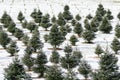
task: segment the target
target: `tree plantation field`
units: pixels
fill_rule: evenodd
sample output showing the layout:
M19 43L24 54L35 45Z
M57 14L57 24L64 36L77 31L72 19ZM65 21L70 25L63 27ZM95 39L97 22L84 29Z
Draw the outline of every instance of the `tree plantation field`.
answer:
M120 80L120 23L120 5L119 0L79 0L21 0L0 0L1 9L0 10L0 80Z

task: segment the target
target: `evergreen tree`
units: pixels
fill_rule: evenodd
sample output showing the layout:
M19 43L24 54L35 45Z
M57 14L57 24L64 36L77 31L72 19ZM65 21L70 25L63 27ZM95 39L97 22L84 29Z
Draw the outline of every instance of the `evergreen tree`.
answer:
M75 33L78 34L79 38L80 37L83 31L83 29L80 23L78 23L80 22L76 23L74 30Z
M26 18L22 15L24 14L20 11L17 18L22 24L22 21Z
M112 16L112 12L108 9L107 13L106 11L106 17L109 19L107 20L111 20L115 17Z
M28 45L29 39L29 38L26 33L22 38L22 42L26 45Z
M34 9L34 10L31 14L30 16L34 19L36 18L37 14L37 9Z
M59 13L58 16L57 24L60 26L64 26L66 23L65 19L64 18L62 13Z
M73 46L77 45L76 44L77 41L78 43L78 40L75 35L73 35L70 37L70 41Z
M56 66L53 66L49 67L46 71L46 80L63 80L63 76L60 68Z
M118 39L116 38L114 38L111 44L111 46L112 50L116 53L114 54L118 54L118 52L120 49L120 43Z
M107 17L104 17L102 22L99 28L99 30L103 32L104 33L110 33L111 29L112 31L112 26L110 22Z
M5 34L5 32L1 30L0 33L0 43L2 46L3 47L6 49L6 46L10 41L11 40L8 36L6 32Z
M89 14L85 17L90 20L91 19L93 18L91 14Z
M56 21L57 21L55 16L54 15L51 19L52 23L56 23Z
M9 46L7 48L7 52L10 53L10 56L14 56L19 50L16 44L16 42L12 41L11 41Z
M4 78L5 76L4 80L24 80L22 79L27 80L32 80L32 78L30 77L31 76L26 73L24 68L22 64L21 64L19 59L17 58L16 57L13 61L13 63L9 64L8 68L5 68Z
M33 51L34 53L34 48L30 46L27 46L25 50L24 49L25 53L26 53L30 55L32 55Z
M95 54L99 55L98 56L98 58L100 54L104 53L104 52L100 45L99 46L99 43L95 49Z
M74 25L78 22L74 19L73 18L71 22L72 26L76 26Z
M31 69L34 64L34 58L32 58L30 54L25 52L23 59L22 57L22 61L27 67L29 72L30 70L31 72Z
M81 17L78 13L75 17L78 22L81 18Z
M65 26L67 33L70 33L72 30L70 26L68 25Z
M80 62L81 58L83 57L81 51L75 50L74 52L73 50L73 55L77 60L77 62Z
M51 54L50 61L53 63L58 64L60 59L60 56L58 52L54 50L53 52L52 50L52 56Z
M117 17L120 21L120 11L117 16Z
M89 30L85 30L82 35L82 36L87 43L91 43L91 42L95 37L95 33L94 32Z
M118 59L119 58L115 57L115 55L108 52L104 52L106 53L103 55L101 55L99 63L100 67L99 69L92 73L92 80L119 80L120 78L119 74L120 76L120 72L118 72L118 68L119 69L117 65Z
M80 63L78 70L80 74L84 76L85 78L85 80L87 80L87 77L88 79L90 72L91 74L92 69L91 71L91 67L86 61L82 60Z
M24 35L23 31L17 28L16 27L14 34L14 36L18 38L19 41Z
M33 71L40 74L39 75L38 77L41 78L39 77L44 77L44 73L46 70L46 65L45 65L47 62L47 57L43 51L39 51L38 55L37 53L37 59L36 57L35 62L33 67Z
M15 28L16 24L15 23L11 21L9 25L8 26L7 30L13 34L14 34L16 27Z
M71 14L69 10L69 6L67 5L65 5L63 15L64 19L68 21L71 20L72 20L73 16Z
M51 29L49 35L49 43L56 49L57 46L61 46L60 45L64 40L64 38L58 28L58 25L54 24Z
M91 30L91 26L87 18L86 20L85 18L84 23L84 28L88 30Z
M68 45L64 47L64 52L67 53L71 53L72 51L72 47L69 45Z
M44 37L45 42L48 42L49 39L49 35L47 34L45 34Z
M36 17L34 19L36 23L40 23L38 24L40 25L42 17L42 13L39 9L37 13L36 12Z
M118 38L120 38L120 24L117 24L115 28L115 36Z
M95 32L97 32L98 31L98 27L99 25L98 21L94 20L96 19L94 17L90 23L91 29L91 30Z
M29 31L31 32L38 26L33 22L29 22L27 25L27 29L31 30Z
M23 28L27 28L27 25L28 23L26 19L22 24L22 25Z
M45 27L46 32L47 30L51 25L50 20L50 16L51 15L47 14L43 16L41 20L41 25L44 29Z
M65 26L60 26L60 31L63 37L64 35L64 38L67 34L67 31Z

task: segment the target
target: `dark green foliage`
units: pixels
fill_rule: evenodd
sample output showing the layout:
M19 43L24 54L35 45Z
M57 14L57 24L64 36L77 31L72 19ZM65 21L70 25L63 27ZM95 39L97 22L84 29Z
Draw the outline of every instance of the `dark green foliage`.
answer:
M45 42L48 42L49 39L49 35L47 34L45 34L44 37Z
M114 54L118 54L118 52L120 49L120 43L118 39L116 38L114 38L111 44L111 46L112 50L116 53Z
M107 17L104 17L102 22L99 28L99 30L103 32L104 33L110 33L111 29L112 31L112 26L110 22Z
M61 46L60 45L64 40L64 38L58 28L58 25L54 24L51 29L49 35L49 42L55 49L57 46Z
M60 68L56 66L53 66L49 67L46 71L46 80L63 80L63 76L61 70L62 69L58 69Z
M14 36L18 38L19 41L24 35L23 31L17 28L16 27L14 34Z
M6 48L6 46L10 41L11 40L8 36L6 32L5 34L5 32L1 30L0 33L0 43L2 46L2 47Z
M120 24L117 24L115 28L115 36L118 38L120 38Z
M58 16L57 24L60 26L64 26L66 23L65 19L64 18L62 13L59 13Z
M27 25L27 29L31 30L29 31L31 32L38 26L33 22L29 22Z
M19 50L16 44L16 42L12 41L11 41L9 46L7 48L7 52L10 53L10 56L14 56Z
M76 36L74 35L73 34L70 38L70 41L73 46L77 45L76 44L77 41L78 43L78 40Z
M58 52L54 50L53 52L52 50L52 56L51 54L50 61L53 63L58 64L60 60L60 56Z
M102 17L106 14L106 10L104 10L104 8L102 4L99 4L97 9L96 14L103 16Z
M41 78L39 77L44 77L44 73L46 70L46 65L45 65L47 62L47 57L43 51L39 51L38 55L37 53L37 59L36 57L35 62L33 67L33 71L39 74L39 76L37 77Z
M37 14L37 10L35 8L34 10L31 14L30 16L34 19L36 18Z
M22 59L22 61L27 67L29 72L30 70L31 72L31 69L34 64L34 58L31 57L31 55L25 52L25 53Z
M13 63L9 64L8 68L5 68L4 78L5 76L4 80L24 80L22 79L27 80L32 80L30 76L31 75L26 74L25 70L22 64L21 64L19 59L17 58L16 57L13 61Z
M87 18L86 20L85 18L84 23L84 28L88 30L91 30L91 26Z
M22 42L26 45L28 45L29 39L29 38L26 33L22 38Z
M69 45L68 45L64 47L64 52L67 53L71 53L72 51L72 47Z
M95 18L93 18L90 24L91 28L92 31L97 32L98 31L98 27L99 25L98 21L95 20Z
M57 21L55 16L54 15L51 19L52 23L56 23L56 21Z
M79 63L82 57L83 57L81 51L75 50L74 52L73 50L73 55L77 60Z
M87 43L91 43L91 42L95 37L95 33L94 32L89 30L85 30L82 35L82 36Z
M97 71L93 72L92 76L92 80L119 80L120 79L120 75L119 77L120 73L118 72L118 68L119 69L117 65L118 59L119 58L115 57L115 55L108 52L104 52L106 53L100 57L100 59L99 63L100 67Z
M76 23L74 30L75 33L78 34L79 38L80 37L83 31L82 25L78 22L79 23Z
M117 17L120 21L120 11L117 16Z
M40 25L42 17L42 13L39 9L37 13L36 14L35 12L36 16L34 19L34 20L37 24L38 22L39 24Z
M17 18L22 24L22 21L26 18L22 15L24 14L20 11Z
M78 22L81 18L81 17L78 13L75 17Z
M14 34L16 27L15 28L16 25L12 20L8 26L7 30L13 34Z
M98 58L100 54L104 53L104 52L100 45L97 45L96 49L95 47L95 54L99 55L98 56Z
M70 33L72 30L72 28L68 25L65 26L67 32Z
M38 26L36 26L34 30L33 29L32 34L37 36L40 37L40 33L38 29Z
M107 13L106 11L106 17L109 19L107 20L111 20L115 17L112 16L112 12L108 9Z
M93 18L91 14L89 14L85 17L90 20L91 19Z
M41 25L44 29L45 27L46 32L47 30L51 25L50 20L50 16L51 15L47 14L43 16L41 20Z
M88 78L90 73L91 73L92 70L91 67L86 61L82 60L80 63L78 70L80 74L84 76L85 78L85 80L87 80L87 78Z
M28 21L27 23L26 19L22 24L23 29L24 28L27 28Z
M74 25L75 27L75 25L77 22L74 18L71 23L73 27Z
M67 34L67 32L66 27L62 26L60 26L60 30L61 34L65 37Z
M34 52L34 48L30 46L27 46L25 50L25 53L30 55Z

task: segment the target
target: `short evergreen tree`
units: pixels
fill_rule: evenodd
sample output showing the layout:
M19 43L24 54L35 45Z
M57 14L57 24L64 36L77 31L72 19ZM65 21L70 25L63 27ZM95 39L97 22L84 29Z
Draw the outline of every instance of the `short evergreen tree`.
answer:
M80 74L84 76L85 78L85 80L87 80L89 76L89 74L90 74L92 70L90 65L84 60L83 59L80 63L78 70Z
M60 26L60 30L61 34L65 37L67 35L67 31L65 26Z
M34 58L31 57L31 55L25 52L25 53L22 59L22 61L27 67L29 72L30 70L31 72L32 67L34 64Z
M73 50L71 46L69 45L68 45L64 47L64 52L67 53L72 53Z
M42 17L42 13L39 9L37 13L36 14L36 18L35 16L34 20L37 24L38 22L39 24L40 25Z
M91 19L93 18L91 14L89 14L85 17L90 20Z
M74 25L78 22L74 19L73 18L71 22L72 26L76 26Z
M5 32L1 30L0 33L0 43L2 46L3 47L6 49L6 45L9 44L10 40L11 40L8 36L6 32L5 34Z
M91 29L92 31L97 32L98 31L98 27L99 25L98 21L95 20L95 18L93 18L90 23Z
M49 35L49 43L56 49L57 46L61 46L60 45L64 40L64 38L59 30L58 25L54 24L51 29Z
M7 30L13 34L14 34L16 27L15 28L16 25L12 20L8 26Z
M91 26L87 18L86 20L85 18L84 23L84 28L88 30L91 30Z
M74 30L75 33L78 34L79 38L80 37L83 31L83 29L80 23L78 23L80 22L76 23Z
M32 55L33 51L34 53L34 48L30 46L27 46L25 50L24 49L25 53L26 53L30 55Z
M104 33L110 33L111 29L112 31L112 26L110 22L107 17L104 17L102 22L99 28L99 30L103 32Z
M29 31L31 32L38 26L33 22L29 22L27 25L27 29L31 30Z
M8 68L3 69L5 70L4 76L4 80L31 80L33 79L29 76L31 75L28 75L25 71L24 67L23 66L18 58L15 58L11 64L9 64Z
M14 56L19 50L16 44L16 42L12 41L11 41L9 46L7 48L7 52L10 53L10 56Z
M54 15L51 19L52 24L53 23L57 23L55 22L57 21L55 16Z
M116 38L114 38L111 44L111 46L112 50L116 53L114 54L118 54L118 52L120 49L120 43L118 39Z
M51 54L50 61L53 63L58 64L60 60L60 56L58 52L54 50L53 52L52 50L52 56Z
M18 38L19 41L24 35L23 31L17 28L16 27L14 34L14 36Z
M95 49L95 54L99 55L98 56L98 58L100 54L104 53L104 52L100 45L99 46L99 43Z
M80 62L82 57L83 57L81 51L77 50L76 50L74 51L73 52L73 56L78 60L76 61Z
M78 22L81 18L81 17L78 13L75 17Z
M48 29L51 25L50 20L50 16L51 15L47 14L43 16L41 20L41 25L44 29L45 27L46 32Z
M67 33L69 33L73 30L72 29L69 25L65 25L65 26Z
M43 51L42 50L38 52L40 53L37 54L37 59L36 57L35 62L33 67L33 71L39 74L39 76L37 77L41 78L39 77L44 77L44 73L46 70L46 65L45 65L47 62L47 57Z
M44 37L45 42L48 42L49 39L49 35L47 34L45 34Z
M50 66L46 71L46 80L63 80L63 76L60 68L56 66Z
M87 43L91 43L91 42L95 37L95 33L94 32L89 30L85 30L82 35L82 36Z
M22 21L26 18L22 15L24 14L20 11L17 18L22 24Z
M34 19L36 18L37 14L37 9L34 9L30 16Z
M77 45L76 44L77 41L78 43L78 40L76 36L74 35L73 34L70 38L70 41L73 46Z
M23 28L27 28L27 25L28 23L26 19L23 23L22 21L22 26Z
M120 21L120 11L117 16L117 17Z
M111 20L115 17L112 16L112 12L108 9L107 13L106 11L106 17L109 19L107 20Z
M26 45L28 45L29 39L29 38L26 33L22 38L22 42Z
M59 26L63 26L67 23L66 22L64 18L62 13L59 13L58 16L57 23Z
M115 28L115 36L118 38L120 38L120 24L117 24Z

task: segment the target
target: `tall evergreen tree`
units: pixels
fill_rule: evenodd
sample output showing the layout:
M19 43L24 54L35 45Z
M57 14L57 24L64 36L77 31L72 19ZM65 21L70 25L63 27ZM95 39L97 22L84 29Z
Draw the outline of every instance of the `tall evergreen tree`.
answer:
M31 75L28 75L25 71L24 67L23 66L18 58L15 58L13 61L13 63L9 64L8 68L5 68L4 78L5 76L4 80L23 80L21 79L27 80L31 80L33 79L29 76Z
M17 18L22 24L22 21L26 18L22 15L24 14L20 11Z
M77 41L78 43L78 40L76 36L74 35L73 34L70 38L70 41L73 46L77 45L76 44Z
M104 53L104 52L100 45L99 46L99 43L95 49L95 54L99 55L98 56L98 58L100 54Z
M35 62L33 67L33 71L40 74L39 75L38 77L41 78L39 77L44 77L44 74L46 70L46 65L45 65L47 62L47 57L43 51L42 50L38 52L40 53L37 54L37 59L36 57Z

